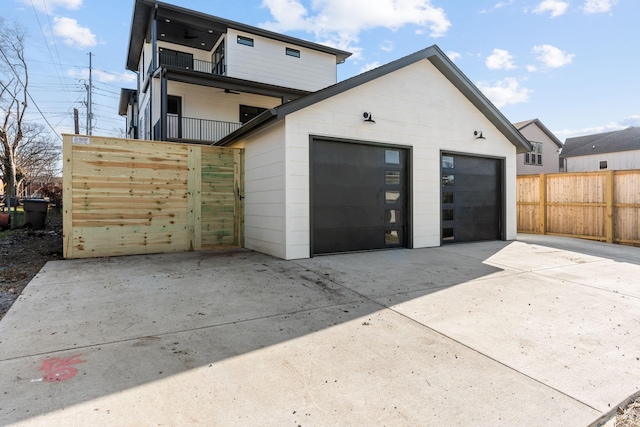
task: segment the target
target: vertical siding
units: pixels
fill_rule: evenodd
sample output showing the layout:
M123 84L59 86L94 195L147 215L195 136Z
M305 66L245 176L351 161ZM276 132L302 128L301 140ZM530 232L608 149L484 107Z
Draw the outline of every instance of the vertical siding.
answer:
M536 142L540 142L543 144L542 153L543 160L541 166L525 164L525 154L517 154L517 175L548 173L559 173L559 155L558 151L559 147L547 136L545 132L540 129L536 123L534 123L524 128L521 132L529 141Z
M412 199L413 203L413 237L414 247L440 246L440 154L441 150L505 158L506 192L506 239L516 238L516 163L515 148L427 59L286 116L287 166L286 182L287 258L307 258L310 252L309 195L309 135L326 136L413 147ZM371 112L376 123L363 123L363 111ZM481 130L486 140L476 140L473 134L474 130Z
M247 33L239 32L229 29L227 37L226 55L227 59L227 76L281 86L311 91L315 91L336 83L336 56L288 44ZM240 35L254 39L254 47L237 44L237 35ZM285 47L291 47L301 51L300 59L285 55Z

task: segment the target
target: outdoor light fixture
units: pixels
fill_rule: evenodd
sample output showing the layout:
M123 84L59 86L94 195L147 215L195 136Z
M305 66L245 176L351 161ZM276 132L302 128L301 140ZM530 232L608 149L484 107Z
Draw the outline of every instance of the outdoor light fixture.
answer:
M480 131L474 131L474 136L476 136L476 139L486 139L482 134L482 132Z
M369 112L363 112L364 122L377 123L373 120L372 116L373 115Z

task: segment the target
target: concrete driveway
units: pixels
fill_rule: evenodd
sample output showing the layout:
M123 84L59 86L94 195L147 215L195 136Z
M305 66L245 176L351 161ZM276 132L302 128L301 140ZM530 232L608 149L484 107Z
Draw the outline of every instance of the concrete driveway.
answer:
M284 261L245 250L50 262L42 269L0 324L0 424L85 426L220 425L325 426L329 425L486 426L586 426L613 411L617 405L640 389L640 249L546 236L521 236L519 241L460 244L431 249L399 250L326 256L297 261Z

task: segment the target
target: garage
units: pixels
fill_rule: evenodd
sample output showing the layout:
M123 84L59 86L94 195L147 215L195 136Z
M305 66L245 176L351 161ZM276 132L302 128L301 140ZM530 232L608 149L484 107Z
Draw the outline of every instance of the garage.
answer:
M502 168L503 160L499 159L470 156L448 153L442 153L441 157L442 171L442 243L447 243L492 240L498 240L503 238L502 221L503 214L502 203Z
M319 254L404 247L408 247L408 150L401 147L365 144L359 142L319 139L312 139L311 153L312 254Z

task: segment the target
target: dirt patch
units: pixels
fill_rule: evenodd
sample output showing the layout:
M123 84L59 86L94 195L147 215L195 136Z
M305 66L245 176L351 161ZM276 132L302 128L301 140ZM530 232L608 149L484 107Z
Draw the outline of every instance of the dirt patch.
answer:
M636 427L640 426L640 398L638 398L633 402L632 402L624 409L619 409L615 424L613 425L616 427Z
M0 233L0 319L2 319L11 306L31 280L39 271L47 261L62 259L62 215L54 210L50 210L47 216L47 221L43 230L20 229L11 230Z

